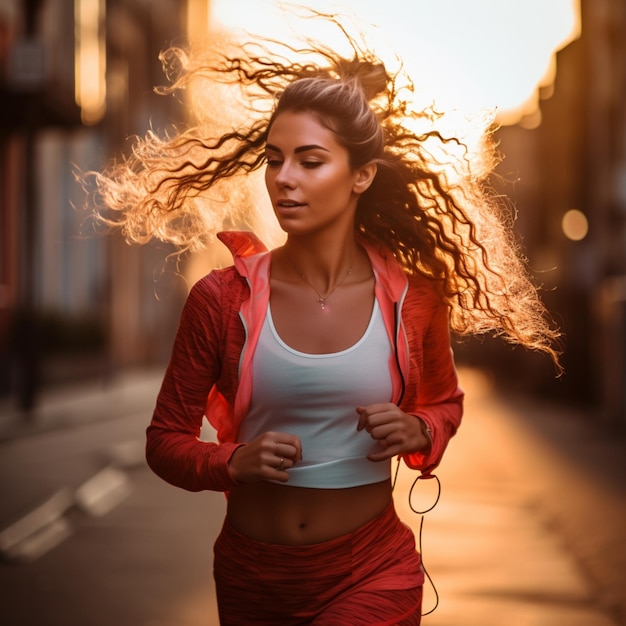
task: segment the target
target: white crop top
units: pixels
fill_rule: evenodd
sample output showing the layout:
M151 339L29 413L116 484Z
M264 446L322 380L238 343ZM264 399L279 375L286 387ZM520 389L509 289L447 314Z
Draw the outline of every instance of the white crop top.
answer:
M389 366L391 347L377 301L375 301L369 325L360 340L350 348L339 352L326 354L307 354L293 349L283 342L276 331L269 305L253 360L251 406L239 430L238 441L249 442L266 431L280 431L297 435L302 441L303 459L287 471L290 475L288 485L315 488L344 488L384 481L390 477L390 461L374 462L367 459L369 453L381 451L381 446L365 430L357 431L358 417L356 406L389 402L393 394Z

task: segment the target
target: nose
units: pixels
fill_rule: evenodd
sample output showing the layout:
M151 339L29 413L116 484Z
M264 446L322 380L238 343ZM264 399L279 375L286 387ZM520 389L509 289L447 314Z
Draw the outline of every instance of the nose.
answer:
M290 164L285 160L281 165L276 171L275 178L275 182L278 187L285 188L292 188L295 186L295 182L293 169Z

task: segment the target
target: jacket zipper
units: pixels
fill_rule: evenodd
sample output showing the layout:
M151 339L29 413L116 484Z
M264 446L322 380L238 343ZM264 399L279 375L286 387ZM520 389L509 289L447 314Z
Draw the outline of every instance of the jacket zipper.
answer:
M400 406L404 398L406 384L399 358L398 347L398 337L400 333L400 319L399 302L394 302L394 355L397 369L400 377L401 387L400 394L396 405Z

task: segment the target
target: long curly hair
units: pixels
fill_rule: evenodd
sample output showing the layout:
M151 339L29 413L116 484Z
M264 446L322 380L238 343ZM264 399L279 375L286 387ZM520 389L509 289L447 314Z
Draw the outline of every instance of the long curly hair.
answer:
M166 95L203 83L214 95L193 111L197 120L160 138L153 130L135 141L131 154L102 172L90 172L96 184L89 203L98 220L123 232L128 241L142 243L155 238L175 244L181 252L204 248L219 230L251 225L250 208L255 192L241 196L248 176L263 169L266 137L275 118L283 111L307 111L317 116L348 150L353 167L374 161L378 171L370 188L359 198L355 226L357 235L394 256L408 274L421 274L436 282L449 307L451 328L460 335L493 333L510 342L547 353L559 369L558 330L554 328L529 274L511 229L513 217L508 203L491 189L488 180L499 160L491 126L486 124L478 150L440 128L444 115L431 107L414 110L410 101L413 85L401 66L392 74L374 54L350 36L339 21L335 21L349 42L350 56L341 55L315 41L299 48L267 39L245 45L213 44L209 53L173 46L160 55L171 84L159 90ZM216 208L228 206L226 214Z

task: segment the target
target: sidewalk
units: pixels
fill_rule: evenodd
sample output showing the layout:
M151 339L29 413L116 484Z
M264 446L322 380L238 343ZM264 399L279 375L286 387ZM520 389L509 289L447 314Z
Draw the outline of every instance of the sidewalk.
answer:
M626 623L626 549L623 542L626 517L625 441L612 441L596 432L591 422L560 409L552 409L498 396L481 372L461 369L461 379L467 395L464 423L452 442L437 473L442 483L441 498L435 509L425 515L422 543L424 561L440 596L438 609L422 621L427 626L620 626ZM419 518L409 508L407 494L413 479L404 469L395 495L400 515L417 531ZM434 502L435 484L418 483L414 507L424 509ZM436 601L428 583L425 588L424 612L430 610Z
M426 515L421 539L424 561L439 594L439 607L422 621L427 626L625 626L626 607L626 551L623 540L626 511L625 441L613 441L593 427L594 422L560 408L534 404L525 399L502 397L478 370L460 369L460 376L467 395L464 423L451 443L437 474L441 481L441 499L435 508ZM0 406L0 447L2 441L125 415L150 413L161 379L162 371L127 373L106 385L99 384L46 394L30 425L8 406ZM419 534L420 517L410 510L408 496L415 474L401 467L395 498L400 516ZM431 506L435 498L436 481L420 481L413 492L412 503L419 511ZM433 589L427 582L423 610L428 611L436 603Z
M106 381L98 380L74 386L70 385L42 391L37 408L29 415L21 414L11 399L0 399L0 443L4 440L25 436L62 428L79 426L83 423L106 420L123 415L130 415L141 412L152 411L164 372L163 368L156 368L123 372Z

